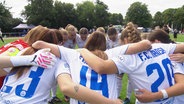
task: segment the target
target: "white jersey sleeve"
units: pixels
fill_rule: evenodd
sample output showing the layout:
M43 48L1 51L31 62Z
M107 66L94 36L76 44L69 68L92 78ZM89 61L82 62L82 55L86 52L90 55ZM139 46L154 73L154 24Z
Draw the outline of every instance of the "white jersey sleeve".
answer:
M179 63L172 61L173 68L173 72L176 73L184 74L184 67L183 63Z
M70 63L70 60L75 57L78 52L76 50L67 48L62 46L58 46L60 52L61 60L66 61L68 63Z
M176 44L168 44L156 43L156 45L162 45L160 46L164 48L164 51L165 49L167 54L171 54L174 53L174 52L176 48Z
M129 45L127 44L128 45L124 45L113 48L110 49L105 51L105 52L108 56L108 58L117 57L117 56L125 54L126 51Z
M56 79L58 75L61 74L70 74L70 70L69 66L65 61L61 60L59 60L56 71L55 72L55 77Z

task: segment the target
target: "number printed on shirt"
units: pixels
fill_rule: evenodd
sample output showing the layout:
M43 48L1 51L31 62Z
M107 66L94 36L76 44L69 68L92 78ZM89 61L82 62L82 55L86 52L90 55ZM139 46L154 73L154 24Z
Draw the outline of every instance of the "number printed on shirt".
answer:
M158 74L159 77L155 81L151 86L152 93L153 92L158 92L158 87L161 85L165 78L163 70L164 71L165 71L167 76L167 79L169 83L169 86L172 86L173 85L172 80L173 76L174 77L171 61L167 58L165 59L163 59L161 64L160 66L160 64L158 63L149 64L146 68L147 74L149 77L152 73L153 75L153 71L156 70ZM161 65L163 66L165 68L163 69L161 68Z
M101 74L101 75L92 70L90 71L88 71L88 67L86 66L82 66L80 73L80 84L84 86L86 86L88 79L87 81L87 76L85 75L91 75L90 82L89 81L90 85L90 89L94 90L101 91L104 96L109 97L108 91L107 76L106 74Z
M2 92L9 93L11 92L11 90L15 89L15 94L18 96L25 98L31 98L33 96L38 85L40 80L40 76L43 74L44 70L44 68L38 67L36 71L31 71L29 76L27 77L32 79L29 85L27 86L30 86L26 88L28 89L23 89L25 85L24 83L14 86L10 86L6 85L7 80L10 79L11 76L15 74L11 74L7 76L5 80L5 84L2 89Z

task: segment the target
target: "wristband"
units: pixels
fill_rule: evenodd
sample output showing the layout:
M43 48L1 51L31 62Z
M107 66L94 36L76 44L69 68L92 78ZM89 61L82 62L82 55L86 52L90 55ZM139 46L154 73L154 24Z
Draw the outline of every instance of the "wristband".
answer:
M12 56L10 59L10 60L13 65L13 66L17 66L30 65L30 60L29 62L30 56Z
M163 96L163 100L164 99L168 98L168 95L165 89L163 90L161 90Z

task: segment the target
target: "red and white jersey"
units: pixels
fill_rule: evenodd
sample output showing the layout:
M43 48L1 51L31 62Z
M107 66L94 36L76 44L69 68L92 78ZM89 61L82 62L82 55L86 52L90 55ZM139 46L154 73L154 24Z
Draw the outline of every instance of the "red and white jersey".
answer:
M0 55L5 54L6 54L10 56L16 56L19 52L20 51L24 49L29 46L28 44L21 39L19 39L17 40L12 42L5 45L1 47L0 48ZM1 87L3 84L3 83L5 76L1 77L0 78L0 89ZM9 70L5 70L9 72L11 70L7 69ZM5 67L4 69L6 69Z
M20 40L17 40L13 42L9 43L5 45L0 48L0 54L4 52L9 49L9 48L14 47L18 49L20 51L24 49L29 46L27 43L25 43L22 39L18 39Z
M14 74L16 73L10 73L10 74L6 76L5 80L0 92L0 104L47 104L50 97L50 89L54 86L56 85L56 79L59 74L63 72L56 67L61 64L65 64L61 61L63 60L58 59L57 63L55 67L51 69L45 69L40 67L34 66L33 66L25 73L19 78Z
M132 87L133 85L134 89L146 89L152 92L157 92L160 90L165 89L175 84L174 82L174 78L173 67L168 55L174 52L176 45L174 44L152 44L152 49L135 54L131 55L119 55L117 59L117 57L112 58L112 59L115 63L119 71L119 73L126 73L129 75L129 79L132 83ZM169 99L155 101L147 104L172 104L174 100L172 99L174 98L167 98ZM142 104L141 103L137 101L136 103L138 104Z
M75 50L66 48L62 46L58 46L61 54L61 59L65 61L69 64L72 80L76 83L80 84L89 88L97 92L98 92L104 96L113 99L117 99L118 96L117 96L119 92L117 92L117 81L116 74L108 74L110 75L104 74L99 74L97 73L88 66L84 59L80 54L80 53ZM87 103L79 101L74 99L70 99L70 104L87 104ZM117 51L115 51L110 50L106 52L109 53L113 54L114 51L114 53ZM120 49L123 54L124 53L122 47L118 49ZM109 54L108 56L110 56Z

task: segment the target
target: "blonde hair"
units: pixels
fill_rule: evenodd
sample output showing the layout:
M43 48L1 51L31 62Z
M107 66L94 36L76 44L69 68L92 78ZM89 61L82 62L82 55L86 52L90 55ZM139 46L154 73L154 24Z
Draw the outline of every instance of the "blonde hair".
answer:
M150 34L148 33L142 33L141 36L141 40L147 39L147 36Z
M99 32L105 33L105 29L102 27L98 27L96 31L101 31Z
M59 31L63 34L68 35L68 33L66 29L62 28L60 28Z
M124 38L127 38L128 42L129 43L133 43L141 41L141 39L140 32L137 30L132 22L129 22L126 27L121 33L121 37L120 38L123 42Z

